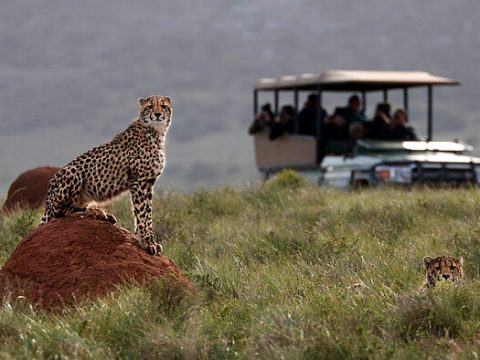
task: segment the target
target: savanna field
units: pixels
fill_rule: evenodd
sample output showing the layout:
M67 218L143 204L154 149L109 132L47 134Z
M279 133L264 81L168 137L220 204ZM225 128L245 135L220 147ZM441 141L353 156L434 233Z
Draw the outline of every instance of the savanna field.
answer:
M191 193L157 192L154 202L154 225L157 238L163 242L165 254L181 268L194 284L196 291L192 294L171 281L159 281L143 287L131 284L108 296L55 314L43 312L29 305L22 298L3 302L0 309L0 359L91 359L133 358L214 359L232 358L305 359L384 359L443 358L476 359L480 353L480 192L476 189L379 189L343 192L307 185L297 175L287 172L264 183L241 188L231 187L197 190ZM422 257L444 255L465 256L465 281L460 285L441 286L423 294L417 293L424 280ZM41 212L24 211L13 215L2 214L0 220L0 265L4 264L19 241L40 222ZM116 215L120 225L133 230L129 198L121 198L113 203L109 211ZM352 290L351 285L363 283L360 291Z

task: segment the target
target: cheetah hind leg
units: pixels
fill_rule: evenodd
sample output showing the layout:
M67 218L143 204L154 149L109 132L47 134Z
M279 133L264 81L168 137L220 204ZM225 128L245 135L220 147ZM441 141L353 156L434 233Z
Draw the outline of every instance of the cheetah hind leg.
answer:
M71 166L67 166L58 171L49 182L49 186L47 196L45 203L45 210L41 221L41 225L46 223L55 218L59 218L65 216L78 200L82 179L75 167ZM67 188L63 188L63 184L70 184Z

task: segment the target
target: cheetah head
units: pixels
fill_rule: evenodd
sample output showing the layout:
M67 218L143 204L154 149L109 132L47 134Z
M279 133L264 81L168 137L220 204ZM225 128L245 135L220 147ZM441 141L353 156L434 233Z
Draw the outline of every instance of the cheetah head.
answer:
M434 287L436 283L442 281L455 282L459 282L463 277L463 257L458 257L456 258L448 256L441 256L434 258L427 256L423 258L423 260L426 272L426 287Z
M172 102L171 98L166 96L153 95L148 97L143 98L139 98L138 101L140 107L139 112L139 120L145 125L154 127L158 131L162 133L166 132L170 126L173 111L172 106Z

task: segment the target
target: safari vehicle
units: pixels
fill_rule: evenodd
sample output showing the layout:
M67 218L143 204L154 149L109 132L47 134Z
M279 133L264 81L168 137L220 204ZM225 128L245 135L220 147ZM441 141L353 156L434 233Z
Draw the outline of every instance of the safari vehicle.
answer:
M352 152L342 155L332 155L325 152L325 144L322 134L322 119L318 109L316 119L316 132L315 136L300 135L297 131L274 140L269 140L267 131L253 135L257 168L265 178L285 168L293 169L320 185L329 185L341 188L387 184L413 184L417 183L434 184L438 183L445 184L480 183L480 159L467 154L473 150L472 146L456 141L433 141L433 86L460 85L460 81L417 71L355 71L331 70L318 74L305 74L297 76L286 76L275 79L262 79L257 82L254 89L254 113L258 113L259 97L265 98L265 93L273 94L274 112L278 113L280 96L290 98L297 115L299 111L299 96L305 92L317 94L317 109L323 108L322 99L325 92L359 93L365 110L368 97L375 93L387 101L392 90L403 96L403 108L408 112L409 104L409 90L422 87L426 89L426 137L421 140L409 141L393 141L360 139L356 141ZM294 128L298 130L298 116Z

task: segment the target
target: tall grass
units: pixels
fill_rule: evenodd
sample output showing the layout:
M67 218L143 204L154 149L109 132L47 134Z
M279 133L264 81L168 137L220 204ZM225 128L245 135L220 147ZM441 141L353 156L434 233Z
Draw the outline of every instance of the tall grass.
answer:
M160 281L145 287L126 285L117 292L101 299L85 303L56 315L46 314L17 300L0 308L0 358L173 358L177 359L268 358L344 359L349 358L475 358L480 336L480 196L475 189L421 189L405 190L388 188L347 192L309 186L294 174L287 173L264 183L244 188L224 187L211 190L200 189L190 194L159 192L154 201L154 220L156 237L164 244L165 254L174 260L196 286L195 294L185 293L177 284ZM422 257L443 254L465 256L466 280L461 286L442 287L423 294L416 292L423 282ZM38 223L40 213L24 212L0 219L0 264L6 260L17 242ZM110 208L122 226L133 227L129 199L119 199ZM360 291L352 290L351 285L362 283Z

